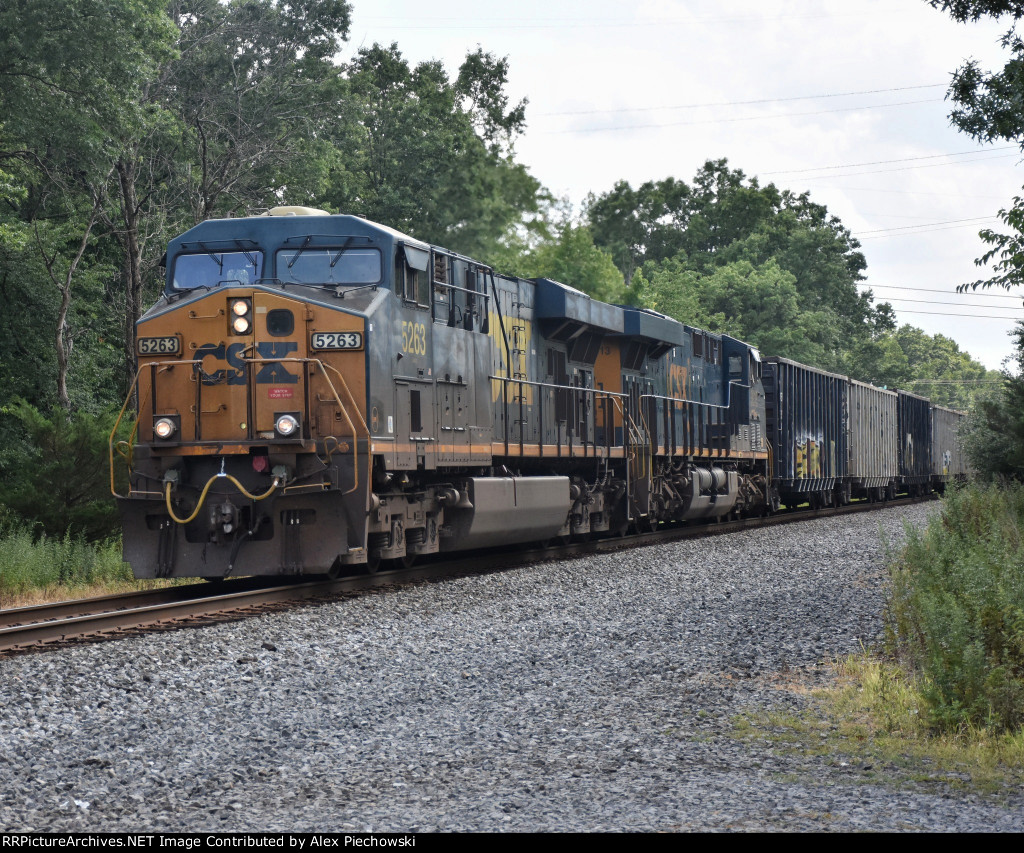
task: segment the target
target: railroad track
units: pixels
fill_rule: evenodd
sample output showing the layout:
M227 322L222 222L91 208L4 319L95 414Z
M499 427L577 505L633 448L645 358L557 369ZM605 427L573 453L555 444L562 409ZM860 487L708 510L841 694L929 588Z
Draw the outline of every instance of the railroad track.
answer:
M709 536L812 519L907 505L932 498L903 498L882 504L856 502L842 507L786 512L768 517L706 524L682 524L628 537L604 539L486 553L486 566L481 567L481 553L452 556L444 555L414 567L339 578L268 584L264 578L246 578L215 583L200 583L139 592L0 610L0 656L152 631L189 627L236 619L305 602L331 599L370 589L418 581L432 581L453 576L491 572L536 562L607 552L682 539Z

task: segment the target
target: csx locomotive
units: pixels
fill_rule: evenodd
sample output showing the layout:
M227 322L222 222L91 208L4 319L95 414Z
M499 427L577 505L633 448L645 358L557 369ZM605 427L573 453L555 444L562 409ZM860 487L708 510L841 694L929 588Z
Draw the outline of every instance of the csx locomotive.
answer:
M222 577L230 575L337 574L441 552L651 528L661 522L766 512L788 503L826 504L856 496L890 497L899 484L897 422L878 422L889 444L869 450L868 476L855 475L850 381L779 359L763 362L756 349L732 337L708 333L647 310L604 304L561 282L503 277L484 264L360 218L301 208L278 208L265 215L203 222L169 243L163 297L137 323L138 372L129 400L137 414L128 442L111 439L112 467L127 466L128 492L119 497L126 559L138 577Z

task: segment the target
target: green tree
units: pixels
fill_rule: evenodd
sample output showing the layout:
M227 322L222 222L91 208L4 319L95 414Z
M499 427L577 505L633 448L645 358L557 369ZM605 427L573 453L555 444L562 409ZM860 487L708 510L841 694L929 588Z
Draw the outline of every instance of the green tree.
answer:
M475 257L483 257L497 249L500 239L528 213L537 210L539 185L513 157L512 142L524 126L525 102L510 106L504 91L508 63L480 50L469 54L452 81L439 61L410 65L394 43L389 48L377 44L360 50L346 70L347 87L334 137L340 156L331 173L323 203L337 210L355 213Z
M211 216L232 214L277 203L284 186L293 202L310 198L325 180L327 123L334 113L340 87L334 56L347 36L351 8L345 0L175 0L165 6L177 33L173 53L164 56L133 102L146 120L121 139L113 164L116 177L107 224L120 248L125 374L134 372L133 328L147 301L144 288L158 285L156 270L166 237Z
M116 507L111 497L108 461L108 438L112 422L110 414L94 415L80 411L67 415L61 411L50 418L26 402L18 402L0 410L0 416L16 425L19 431L19 439L6 444L0 454L0 505L7 507L29 526L36 527L48 536L59 537L67 533L95 540L112 536L118 528Z
M162 61L170 56L174 30L161 0L18 0L0 5L0 114L6 119L0 127L0 166L9 169L9 191L3 193L0 236L8 245L0 262L16 257L36 276L30 283L35 291L57 290L58 300L47 303L57 366L53 396L64 408L70 408L72 395L68 383L74 344L83 337L75 322L79 313L73 304L82 278L96 284L106 271L94 237L114 175L113 163L125 138L135 136L147 120L139 99ZM22 237L29 233L40 263L27 263Z
M600 196L588 196L585 212L593 234L595 243L609 252L623 275L627 286L631 286L633 274L648 260L661 260L676 254L682 247L682 234L687 224L690 189L684 182L669 178L662 181L648 181L635 190L626 182L618 181L610 191Z
M584 292L600 300L613 303L621 302L627 297L622 275L609 254L595 246L588 228L567 220L556 226L552 235L518 258L511 266L502 268L502 271L528 278L544 277L561 282Z
M671 275L681 267L696 274L687 286L699 292L705 321L717 312L728 320L719 328L780 349L773 354L808 360L826 369L846 369L856 345L867 346L876 329L895 326L888 306L874 307L872 293L858 291L866 263L852 234L823 206L812 202L807 193L798 195L770 184L764 186L721 160L706 162L689 184L673 178L644 184L635 191L624 181L602 196L589 198L586 212L597 244L611 253L629 283L634 270L642 265L644 282L659 281L657 299L664 305L674 301L667 291L666 278L646 265L677 261L664 269ZM746 312L733 296L743 292L758 304L765 302L770 281L780 281L779 272L785 272L796 294L795 307L785 326L757 325L752 310ZM774 294L773 308L780 308L790 293L784 287ZM727 312L711 303L724 299L731 303ZM709 287L696 287L702 279L709 279ZM674 315L687 323L696 319Z
M905 324L893 336L905 355L909 374L899 387L927 397L934 403L964 410L968 408L975 393L999 376L998 372L988 370L960 349L956 342L942 334L929 335L915 327Z
M1024 15L1024 3L1019 0L927 0L932 7L948 13L958 22L977 21L986 17L997 19L1008 17L1012 24L1000 41L1010 54L1003 68L993 72L984 71L976 60L967 60L954 74L948 94L955 106L949 117L955 126L979 142L1007 140L1024 148L1024 40L1017 31L1017 24ZM1013 206L998 213L1009 231L982 230L979 236L990 248L975 262L979 266L993 265L995 275L962 285L960 289L994 287L1012 288L1024 285L1024 198L1014 197Z

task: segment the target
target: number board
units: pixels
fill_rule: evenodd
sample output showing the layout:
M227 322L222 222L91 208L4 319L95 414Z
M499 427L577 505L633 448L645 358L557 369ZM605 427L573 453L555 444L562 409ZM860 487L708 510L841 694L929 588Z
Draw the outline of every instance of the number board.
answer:
M180 353L180 339L176 336L164 336L162 337L142 337L137 340L138 351L139 355L175 355Z
M362 349L362 334L358 332L316 332L311 335L311 347L315 350L335 350Z

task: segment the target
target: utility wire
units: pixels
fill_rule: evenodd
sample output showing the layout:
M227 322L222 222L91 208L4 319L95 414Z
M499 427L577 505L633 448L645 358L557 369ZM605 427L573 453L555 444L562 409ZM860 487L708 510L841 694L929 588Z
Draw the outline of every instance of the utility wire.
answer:
M921 100L830 109L797 113L785 113L770 115L706 119L687 121L583 128L546 131L537 131L538 134L548 135L577 134L662 128L708 124L718 124L811 116L833 113L857 111L930 103L939 103L943 99L923 99Z
M959 305L963 306L963 303L937 300L916 299L892 297L885 300L887 302L901 302L920 303L932 305ZM968 307L977 308L989 308L997 310L1007 310L1018 311L1024 309L1024 304L1020 308L1012 307L1001 307L996 305L988 306L973 305Z
M819 171L861 167L866 166L918 161L946 157L961 156L1013 149L1019 151L1019 146L1012 145L1010 146L1000 146L980 151L976 149L945 154L927 155L922 156L887 160L816 167L794 170L784 170L764 172L760 172L759 176L767 175L798 174Z
M995 315L982 315L968 314L949 312L938 312L914 310L893 309L902 314L920 314L957 317L964 319L1000 319L998 320L1017 322L1015 318Z
M910 384L945 385L976 384L1001 384L1005 381L1004 377L999 379L967 379L949 380L927 379L916 379L908 380Z
M997 219L997 216L993 215L992 216L978 217L954 220L940 221L917 225L902 226L858 232L860 234L879 234L886 232L905 231L915 229L924 229L929 230L936 226L944 226L962 223L975 223Z
M695 24L710 24L729 23L758 24L771 21L806 20L863 17L862 13L849 13L841 15L821 14L802 14L756 17L750 16L728 17L698 17L667 19L627 20L618 21L610 19L600 20L583 17L569 18L550 18L535 22L524 23L521 18L481 19L476 22L467 23L464 17L440 17L425 19L440 22L435 24L389 23L393 21L409 21L408 16L372 16L359 20L369 22L380 21L379 27L391 30L529 30L597 28L638 28L655 27L659 28L691 26ZM369 23L368 28L374 28L374 24Z
M981 199L1008 202L1007 196L983 195L968 195L961 193L947 193L901 190L883 188L851 187L836 185L823 187L819 185L818 190L831 189L846 192L857 192L895 194L921 196L954 197L960 199ZM846 177L840 175L832 177Z
M933 88L945 88L946 84L924 84L919 85L847 92L745 100L696 103L670 106L583 110L570 111L566 110L542 113L533 113L534 117L606 114L614 114L632 112L647 112L731 106L740 106L845 97Z
M925 228L921 228L921 230L909 232L895 233L871 234L870 236L860 237L853 235L859 242L895 237L914 236L918 234L924 234L938 231L964 228L977 227L977 224L959 224Z
M948 295L952 295L952 291L942 289L938 289L907 287L892 285L877 285L863 284L862 286L872 289L893 289L909 291L926 292L938 293ZM965 291L965 294L972 295L986 296L994 298L1014 299L1020 301L1024 300L1024 295L1019 296L1004 294L992 294L977 292L979 291Z
M1004 159L1021 156L1017 153L1012 154L1001 154L991 157L980 157L969 160L964 160L953 163L933 163L899 167L895 168L839 173L828 175L806 176L802 180L813 181L838 177L842 178L870 174L877 174L929 168L944 167L989 161L997 159Z

